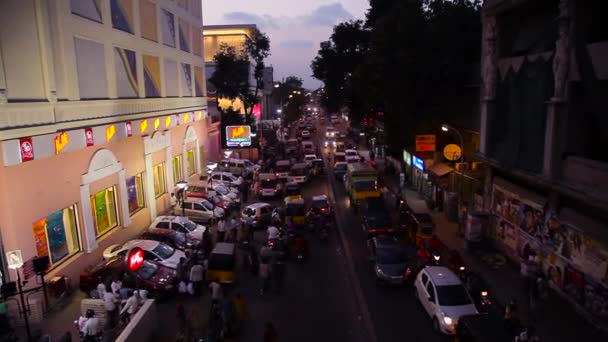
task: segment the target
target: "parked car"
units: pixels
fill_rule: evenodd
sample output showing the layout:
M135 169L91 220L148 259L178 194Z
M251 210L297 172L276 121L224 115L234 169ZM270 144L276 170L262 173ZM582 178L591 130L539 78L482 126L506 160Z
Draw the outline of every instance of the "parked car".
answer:
M208 189L211 189L217 193L220 197L228 199L234 202L237 206L240 205L240 194L238 190L234 188L229 188L222 184L210 184Z
M176 277L176 271L159 263L148 260L144 260L142 267L137 272L131 272L127 270L126 263L123 257L115 256L84 269L80 274L80 279L79 286L82 291L89 294L96 289L97 285L110 279L115 275L122 274L126 275L123 279L123 287L128 288L136 288L136 285L148 291L152 296L159 297L165 297L175 292L174 284Z
M155 241L162 242L172 247L185 251L193 248L199 245L201 241L189 238L186 234L171 230L165 229L160 229L162 230L146 231L137 239L146 240L151 240Z
M231 173L227 172L213 172L210 177L210 182L215 183L220 183L229 186L233 187L237 187L241 185L243 182L243 178L239 176L236 176Z
M135 247L141 248L144 252L144 259L154 261L166 267L175 269L181 257L185 257L185 253L164 243L156 241L135 239L136 240L130 240L123 244L116 244L108 246L103 252L102 256L106 259L110 259L119 256L124 257L129 250Z
M395 229L391 222L389 213L383 198L367 198L361 202L362 210L362 224L364 232L371 236L390 234L395 233Z
M319 158L314 154L306 154L305 156L304 154L303 162L307 163L310 166L312 166L312 161Z
M389 236L379 236L368 240L368 248L370 256L370 260L373 264L374 272L376 279L379 283L391 285L403 285L415 277L414 269L416 265L415 258L408 254L395 237Z
M249 160L245 159L229 158L231 159L225 159L220 161L217 171L229 172L236 176L240 176L247 177L252 174L256 171L260 169L260 166L254 163Z
M334 171L333 169L335 179L338 180L342 181L344 176L345 175L347 171L347 167L348 163L344 162L336 162L334 166Z
M274 206L268 203L263 202L259 202L250 205L246 207L242 210L241 217L243 221L247 220L250 216L254 218L254 229L266 229L269 225L271 221L272 213L275 208Z
M344 152L346 157L350 157L354 156L359 157L359 154L357 150L353 149L346 149Z
M206 227L195 223L186 217L180 216L158 216L151 224L148 229L151 231L160 230L171 230L186 234L190 238L198 240L203 240L203 234L206 229Z
M173 214L177 216L180 215L185 216L196 222L208 223L218 218L224 217L225 213L224 209L214 206L212 203L205 199L188 198L182 202L181 205L174 207Z
M414 284L415 288L414 293L417 299L421 304L426 312L431 318L433 322L433 326L436 331L451 335L455 334L456 327L461 316L474 314L478 313L472 299L458 276L446 267L440 266L424 267L418 274Z
M224 196L220 194L212 188L207 188L207 184L204 182L198 181L200 182L189 183L186 189L186 197L195 198L200 198L209 200L214 205L227 211L234 209L239 204L228 196Z

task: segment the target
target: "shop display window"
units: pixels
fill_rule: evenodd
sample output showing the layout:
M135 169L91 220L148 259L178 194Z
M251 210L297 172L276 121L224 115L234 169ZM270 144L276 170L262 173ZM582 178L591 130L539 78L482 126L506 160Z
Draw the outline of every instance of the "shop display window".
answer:
M78 218L76 205L73 205L57 211L38 221L33 224L33 230L36 246L37 256L49 256L49 260L52 267L60 263L81 250L78 232Z
M190 176L192 175L196 172L195 163L195 156L194 149L191 149L187 151L188 172L189 177Z
M178 155L174 157L173 157L172 161L173 173L174 183L176 183L180 180L181 180L183 176L182 161L182 155Z
M116 187L112 186L101 191L91 196L91 207L97 233L98 236L102 235L118 225L117 214L117 204Z
M153 168L154 190L156 198L157 198L166 193L165 168L165 164L164 162L154 166Z
M137 212L141 209L145 207L144 195L143 184L143 173L139 174L131 177L126 180L129 212L131 216L132 215Z

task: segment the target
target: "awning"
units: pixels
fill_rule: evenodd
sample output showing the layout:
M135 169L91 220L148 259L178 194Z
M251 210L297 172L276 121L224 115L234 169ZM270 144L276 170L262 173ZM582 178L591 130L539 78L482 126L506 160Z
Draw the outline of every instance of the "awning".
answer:
M429 172L434 174L440 177L445 175L453 171L454 171L454 169L444 163L437 163L432 166L432 167L428 169Z

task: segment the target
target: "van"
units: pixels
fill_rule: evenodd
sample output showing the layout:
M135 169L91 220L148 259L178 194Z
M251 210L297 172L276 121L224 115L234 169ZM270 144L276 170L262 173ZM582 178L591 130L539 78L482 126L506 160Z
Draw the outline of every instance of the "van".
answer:
M290 174L288 178L288 182L295 182L300 184L308 182L310 178L310 168L308 164L306 163L300 163L293 165Z

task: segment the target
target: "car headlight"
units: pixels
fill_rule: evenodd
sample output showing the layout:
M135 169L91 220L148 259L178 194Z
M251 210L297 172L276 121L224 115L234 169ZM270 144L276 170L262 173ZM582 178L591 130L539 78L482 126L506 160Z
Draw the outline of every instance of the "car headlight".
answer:
M452 318L448 316L444 316L443 319L443 320L446 325L452 325L453 323L453 322Z

